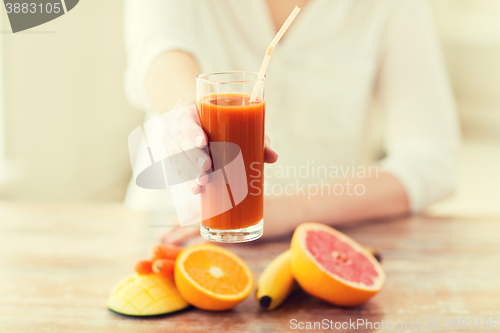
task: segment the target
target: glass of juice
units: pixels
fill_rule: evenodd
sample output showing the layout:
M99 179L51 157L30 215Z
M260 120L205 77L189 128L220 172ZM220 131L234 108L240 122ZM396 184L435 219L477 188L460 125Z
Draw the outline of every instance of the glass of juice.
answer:
M251 241L263 236L264 164L264 131L265 109L265 77L260 80L256 101L250 102L250 97L255 85L258 81L258 73L234 71L235 72L219 72L202 74L197 77L197 109L200 123L208 138L207 151L212 160L212 167L208 172L210 181L203 187L201 195L201 235L208 240L229 243Z

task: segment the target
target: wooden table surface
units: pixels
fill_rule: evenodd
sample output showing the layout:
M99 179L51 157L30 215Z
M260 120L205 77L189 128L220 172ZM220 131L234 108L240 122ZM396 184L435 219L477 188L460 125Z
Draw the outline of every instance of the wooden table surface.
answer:
M500 218L444 218L416 217L398 220L360 224L340 229L364 245L377 248L383 254L383 266L387 274L387 281L382 291L367 303L357 308L339 308L320 301L298 291L279 309L269 312L260 310L252 294L233 310L221 313L206 312L192 308L175 314L151 318L133 318L119 315L108 310L105 305L109 292L118 281L131 272L136 259L146 258L149 246L155 242L160 231L147 215L128 211L120 205L53 205L10 203L0 203L0 332L135 332L280 332L293 331L293 320L304 323L324 320L341 323L361 319L386 326L422 324L421 328L407 329L400 332L447 332L460 331L460 327L453 329L451 320L474 320L473 332L485 331L485 325L500 321ZM280 242L233 245L229 247L248 263L257 278L270 260L289 247L289 238ZM344 330L326 330L353 332L378 331L366 327L355 329L351 326ZM429 322L437 322L439 329L428 329ZM450 328L445 330L448 318Z

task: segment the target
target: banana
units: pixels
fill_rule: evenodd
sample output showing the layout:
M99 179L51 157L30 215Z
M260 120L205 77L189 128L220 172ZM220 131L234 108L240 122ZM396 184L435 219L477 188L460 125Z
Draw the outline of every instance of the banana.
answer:
M382 261L382 257L380 253L380 252L375 249L371 247L365 247L365 251L366 250L375 257L376 260L381 263Z
M272 310L278 307L298 286L292 275L290 264L291 258L291 251L287 250L274 259L264 270L258 279L256 293L256 298L260 306L268 310Z
M291 251L287 250L275 258L264 270L258 279L256 293L256 298L260 306L268 310L273 310L283 303L283 302L298 286L293 277L290 266L291 256ZM369 247L364 248L370 253L380 262L381 260L381 256L379 252L373 248Z

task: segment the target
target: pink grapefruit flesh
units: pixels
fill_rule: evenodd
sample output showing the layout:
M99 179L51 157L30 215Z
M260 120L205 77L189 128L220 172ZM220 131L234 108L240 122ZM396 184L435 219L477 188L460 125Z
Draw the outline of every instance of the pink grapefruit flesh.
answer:
M344 234L328 226L317 223L305 223L296 228L291 244L292 256L291 262L292 272L299 285L309 294L334 304L344 306L355 306L363 303L375 295L382 287L385 281L385 274L379 262L362 246Z
M319 231L307 231L306 240L306 246L308 251L325 270L345 280L358 283L362 283L368 286L373 285L374 281L378 274L370 260L364 255L356 251L350 246L332 234L321 230Z

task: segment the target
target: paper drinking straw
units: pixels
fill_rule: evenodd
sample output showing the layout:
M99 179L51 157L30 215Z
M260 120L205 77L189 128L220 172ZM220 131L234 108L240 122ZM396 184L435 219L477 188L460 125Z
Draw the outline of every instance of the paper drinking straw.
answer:
M277 33L271 42L268 47L258 75L257 81L253 89L250 100L250 103L255 102L261 83L261 81L264 76L272 53L274 48L280 40L295 18L300 10L299 6L294 8L294 9L282 26Z

